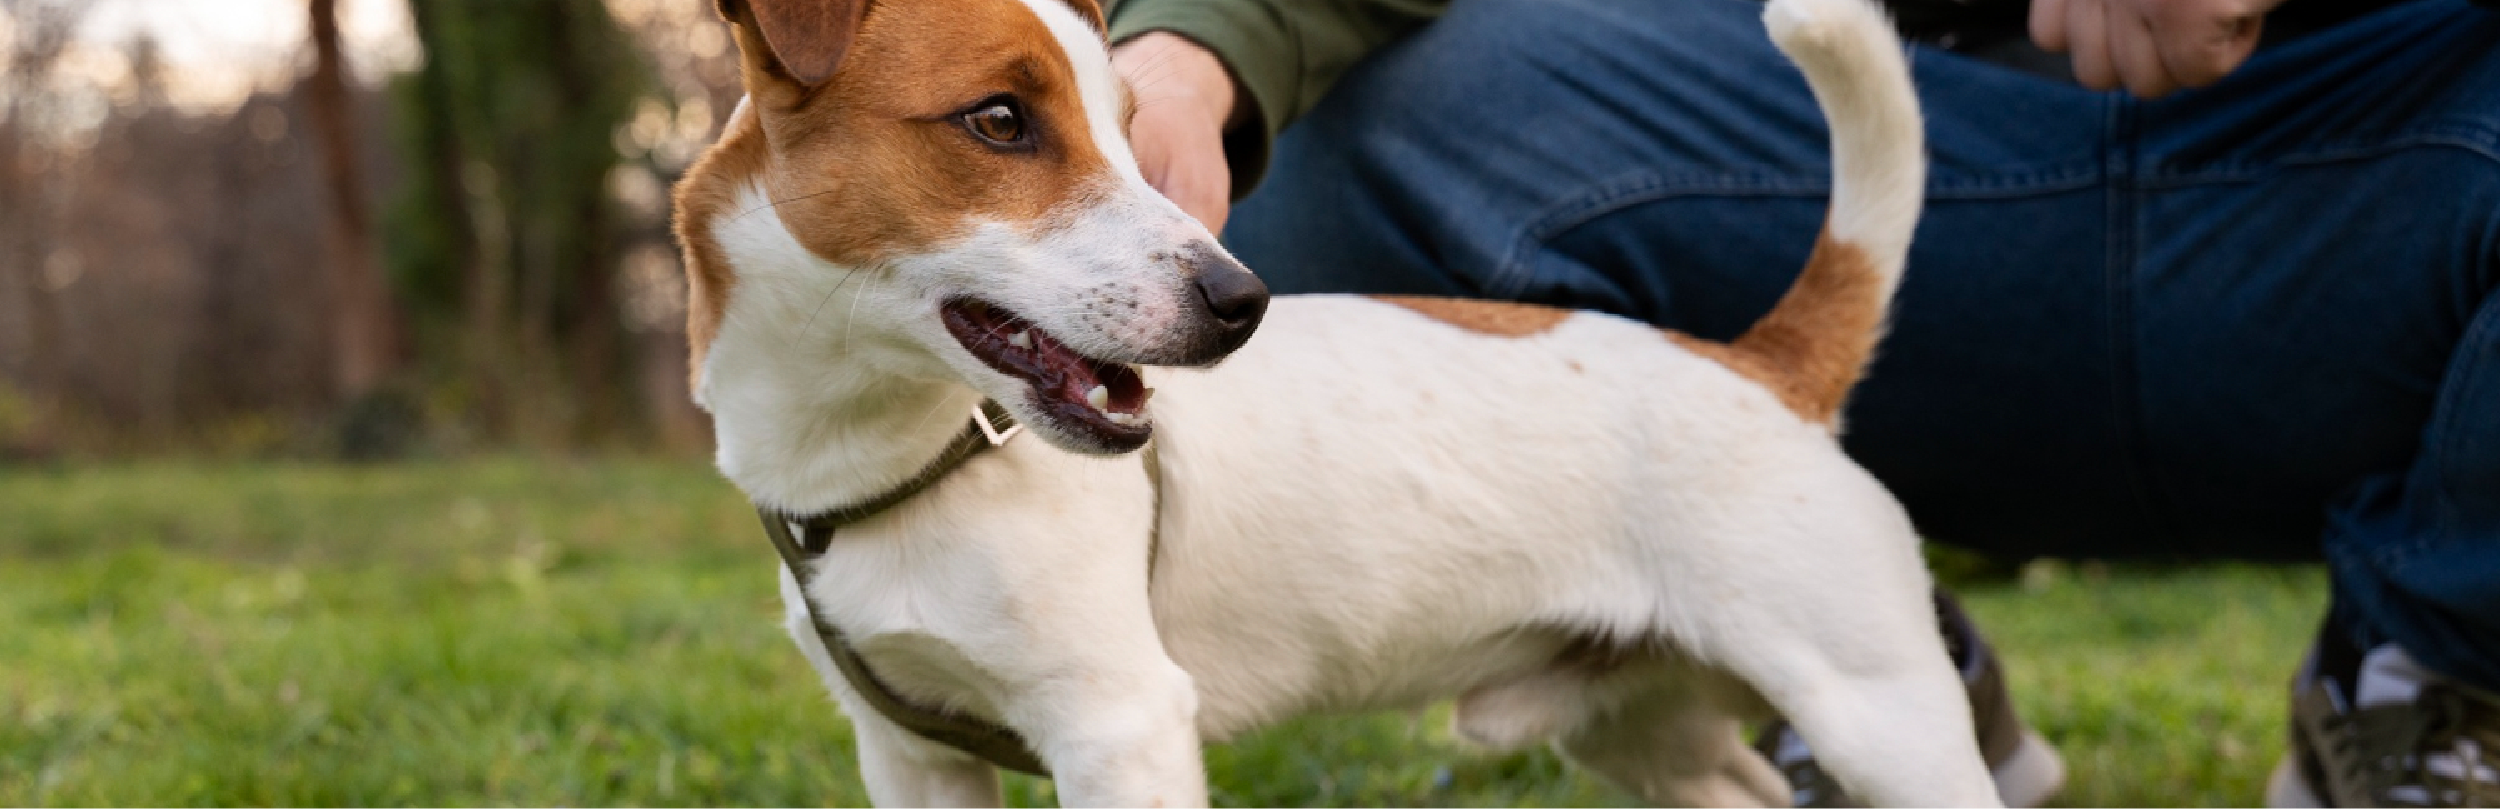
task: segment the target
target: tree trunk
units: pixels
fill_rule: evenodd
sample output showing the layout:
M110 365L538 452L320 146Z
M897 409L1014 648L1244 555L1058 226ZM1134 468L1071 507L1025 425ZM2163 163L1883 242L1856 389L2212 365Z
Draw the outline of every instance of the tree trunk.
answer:
M44 407L61 396L64 379L57 295L44 278L44 268L57 241L55 183L36 162L37 153L45 147L33 142L30 112L40 104L88 8L78 4L39 5L20 3L0 3L14 24L11 38L0 41L9 70L0 72L0 138L0 260L17 268L17 278L0 280L17 288L9 292L23 301L23 355L20 384Z
M608 431L623 423L633 398L622 378L628 369L621 315L614 288L618 262L616 223L606 191L613 159L603 161L574 180L581 193L569 195L561 210L549 212L569 220L573 249L551 258L562 282L558 292L573 299L564 303L567 361L576 390L582 397L576 407L581 427L592 433ZM571 107L588 107L600 91L598 74L605 55L598 37L586 36L586 26L573 15L607 15L603 3L577 0L553 7L560 13L549 33L552 75L559 96ZM586 139L583 145L599 149L596 139ZM592 138L606 133L590 132Z
M436 0L413 0L408 4L413 28L427 65L414 76L421 111L413 123L420 146L415 169L429 178L421 184L434 190L423 198L434 227L440 227L447 259L459 280L459 368L474 392L470 416L488 436L503 438L509 426L510 379L508 239L503 237L502 206L495 204L490 175L471 176L473 153L462 129L462 110L449 65L458 59L445 10ZM491 144L480 144L481 150L491 154Z
M16 369L25 393L46 402L58 394L61 380L58 344L58 321L55 296L42 277L49 252L43 234L50 232L50 202L38 186L42 179L27 170L18 122L23 118L11 109L6 121L0 121L0 210L13 212L0 220L0 258L17 269L13 277L0 281L16 287L14 296L21 302L20 360Z
M309 0L310 30L316 58L314 71L307 81L307 102L322 159L330 204L327 279L330 288L333 388L343 402L369 394L397 369L399 357L399 329L386 278L380 264L359 163L350 97L336 16L336 0Z

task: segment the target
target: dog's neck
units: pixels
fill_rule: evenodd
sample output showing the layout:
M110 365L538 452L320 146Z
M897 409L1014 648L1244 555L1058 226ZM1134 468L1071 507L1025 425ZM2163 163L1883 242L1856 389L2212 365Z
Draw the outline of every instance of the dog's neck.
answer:
M820 513L865 503L904 483L936 459L948 444L964 432L980 395L960 385L871 374L845 374L840 378L775 378L781 369L736 369L737 361L714 362L716 377L705 384L718 429L716 463L757 505L794 514ZM723 361L736 355L723 351Z
M831 266L798 245L757 192L755 202L711 225L741 278L731 308L703 363L697 399L715 417L718 467L760 506L801 514L841 508L874 498L915 475L965 429L981 395L939 373L915 374L900 371L925 364L912 344L860 324L861 306L894 305L866 300L888 290L880 269Z

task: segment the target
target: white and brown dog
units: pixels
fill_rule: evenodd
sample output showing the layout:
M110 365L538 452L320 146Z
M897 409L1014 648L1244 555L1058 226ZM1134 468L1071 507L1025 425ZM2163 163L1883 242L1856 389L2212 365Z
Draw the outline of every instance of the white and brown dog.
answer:
M1932 613L1917 540L1900 506L1836 444L1836 414L1878 339L1922 199L1922 130L1900 45L1870 0L1772 0L1764 12L1772 37L1802 68L1833 129L1835 189L1826 230L1794 290L1741 340L1711 344L1606 315L1489 303L1315 295L1274 300L1204 229L1140 178L1123 130L1130 100L1108 61L1099 9L1088 0L726 0L749 98L676 193L689 274L695 398L716 418L719 467L760 506L794 515L848 508L902 487L955 444L977 402L999 402L1040 440L1010 441L843 531L798 583L784 570L793 635L852 716L869 793L882 805L982 804L1000 799L991 765L897 725L842 675L813 625L819 616L899 698L1013 729L1074 804L1204 804L1200 744L1299 713L1405 707L1455 695L1459 732L1498 747L1554 740L1569 757L1647 800L1675 804L1785 804L1783 779L1741 741L1742 723L1774 711L1793 722L1842 785L1877 804L1982 805L1997 801Z

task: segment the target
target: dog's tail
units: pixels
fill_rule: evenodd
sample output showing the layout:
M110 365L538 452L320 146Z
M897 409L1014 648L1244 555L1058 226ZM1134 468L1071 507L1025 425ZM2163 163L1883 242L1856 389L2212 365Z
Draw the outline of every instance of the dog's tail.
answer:
M1830 127L1834 179L1827 222L1799 279L1772 311L1729 346L1749 360L1767 365L1784 400L1809 420L1835 425L1847 393L1863 375L1882 332L1922 204L1925 169L1921 117L1902 46L1875 0L1769 0L1763 16L1773 42L1799 66Z

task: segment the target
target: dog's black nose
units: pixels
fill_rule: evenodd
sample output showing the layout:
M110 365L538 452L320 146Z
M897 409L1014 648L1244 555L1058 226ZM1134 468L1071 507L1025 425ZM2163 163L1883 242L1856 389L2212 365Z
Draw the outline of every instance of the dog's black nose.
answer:
M1177 365L1209 365L1219 361L1243 345L1256 330L1264 314L1270 297L1266 285L1245 267L1209 240L1188 246L1177 258L1195 285L1205 318Z
M1218 254L1200 257L1195 263L1198 271L1196 285L1203 300L1212 314L1229 330L1255 327L1261 317L1268 302L1269 294L1263 282L1236 261Z

